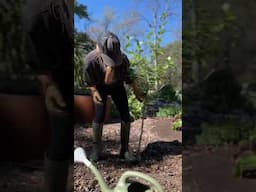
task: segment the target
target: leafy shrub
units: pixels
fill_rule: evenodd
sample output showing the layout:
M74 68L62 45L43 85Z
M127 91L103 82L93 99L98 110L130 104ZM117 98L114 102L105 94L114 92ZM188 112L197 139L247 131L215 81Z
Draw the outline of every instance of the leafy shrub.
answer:
M202 127L203 130L201 135L197 136L196 141L197 139L197 144L202 145L211 145L218 146L222 144L221 138L220 135L219 128L214 127L207 124L203 124Z
M133 119L135 120L140 118L142 114L142 111L143 103L139 102L136 98L135 95L130 93L128 98L128 102L130 113Z
M249 133L252 130L249 128L242 127L235 121L228 120L218 125L211 125L206 123L201 125L202 131L201 135L197 136L197 143L200 145L210 145L219 146L225 143L237 143L241 140L244 139L248 139Z
M182 126L182 119L180 118L179 118L175 119L175 120L172 124L172 130L181 130Z
M181 109L181 107L177 105L171 105L173 106L163 107L159 108L159 111L157 113L157 117L169 117L174 116L179 113L180 113Z
M177 94L172 85L168 84L164 86L159 90L160 91L156 94L158 94L158 97L163 99L167 102L169 102L178 101Z
M246 156L245 156L241 158L240 159L236 165L234 169L233 174L236 177L241 177L243 176L243 172L248 171L252 171L256 170L256 155L248 155Z

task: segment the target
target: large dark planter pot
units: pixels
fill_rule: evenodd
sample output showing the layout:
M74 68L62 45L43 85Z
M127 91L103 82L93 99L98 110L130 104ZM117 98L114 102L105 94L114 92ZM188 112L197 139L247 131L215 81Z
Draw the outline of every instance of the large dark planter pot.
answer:
M32 94L28 95L24 94L16 94L0 93L0 127L1 131L0 138L0 149L2 156L4 160L25 160L42 159L44 155L45 150L49 142L49 130L48 123L47 114L44 103L40 95L36 94Z
M95 108L93 100L91 95L87 94L78 94L74 95L74 104L75 122L84 123L90 123L93 121L95 114ZM110 96L107 101L106 111L105 120L106 121L110 120L111 118L112 104Z

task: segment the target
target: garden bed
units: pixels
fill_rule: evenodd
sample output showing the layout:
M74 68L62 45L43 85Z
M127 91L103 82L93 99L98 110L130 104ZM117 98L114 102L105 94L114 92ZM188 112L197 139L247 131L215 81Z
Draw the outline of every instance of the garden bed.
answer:
M158 180L166 192L172 191L173 192L181 192L182 168L181 166L182 162L182 157L181 153L182 149L181 142L181 131L172 131L171 126L172 118L149 118L144 120L144 131L141 150L142 152L142 159L140 163L136 165L127 165L119 160L118 155L120 144L120 139L119 135L120 125L119 123L105 125L103 133L103 141L105 148L105 159L100 161L96 164L106 181L111 187L115 186L122 173L128 170L140 171L149 175ZM90 170L81 165L76 164L74 171L74 192L99 192L99 186ZM81 146L86 150L89 155L92 143L92 129L81 127L75 129L75 147ZM137 120L132 123L130 145L132 151L137 150L138 143L141 123L141 120Z
M130 166L120 162L117 155L119 150L119 123L113 123L105 125L103 138L107 153L106 155L106 159L98 162L97 166L109 185L112 187L116 184L122 173L128 170L134 170L143 172L155 178L164 188L164 192L181 192L182 184L182 157L181 153L182 149L181 144L181 131L171 131L172 118L150 118L145 119L144 130L142 145L142 160L138 165ZM20 163L10 162L0 162L0 192L10 192L14 191L19 192L32 192L40 190L43 179L43 161L31 161ZM74 171L74 192L99 192L99 187L92 174L88 169L81 165L76 164ZM89 153L92 145L91 128L86 128L82 126L75 129L75 147L81 146ZM137 149L141 120L137 120L132 123L131 140L130 142L132 151L133 150Z

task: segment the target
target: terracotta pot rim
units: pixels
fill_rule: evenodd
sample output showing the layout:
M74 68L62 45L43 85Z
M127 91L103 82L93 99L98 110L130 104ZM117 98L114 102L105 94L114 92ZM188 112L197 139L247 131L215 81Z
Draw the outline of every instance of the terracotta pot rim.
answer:
M74 93L74 96L91 96L91 94L87 93Z

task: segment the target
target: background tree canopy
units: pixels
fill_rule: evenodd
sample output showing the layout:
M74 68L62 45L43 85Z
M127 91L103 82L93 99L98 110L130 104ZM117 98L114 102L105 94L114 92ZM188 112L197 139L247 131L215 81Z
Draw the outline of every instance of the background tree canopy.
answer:
M88 51L94 48L94 43L104 32L111 31L117 34L120 39L123 51L127 54L131 64L131 68L135 73L137 77L147 82L149 90L149 102L153 105L158 105L155 107L158 111L159 103L166 103L168 108L168 103L177 102L181 102L181 86L182 81L181 77L182 65L181 50L182 52L181 33L181 29L176 23L174 26L173 21L181 23L181 1L171 0L161 0L153 1L137 0L132 2L137 6L132 7L128 7L128 4L123 5L124 10L122 12L119 8L114 9L108 4L104 7L102 13L96 12L93 13L90 7L95 6L95 9L99 8L92 4L82 5L77 2L75 12L77 16L75 18L76 27L75 40L75 87L79 89L83 88L82 60ZM135 98L132 92L128 89L129 104L133 118L139 118L142 105ZM159 113L159 115L165 114L172 115L179 113L179 110L175 104L169 109L163 109L164 113ZM136 7L140 6L146 8L146 13ZM97 13L101 15L96 18L92 16ZM172 41L169 37L172 36ZM82 1L77 1L81 3Z
M95 45L94 44L93 39L92 41L86 32L78 32L77 28L75 28L74 35L75 46L74 49L74 83L75 91L77 91L77 89L85 89L84 86L83 64L83 59L87 53L93 49ZM81 19L90 20L89 16L87 12L87 8L85 5L79 4L76 0L74 8L75 16L79 17Z

